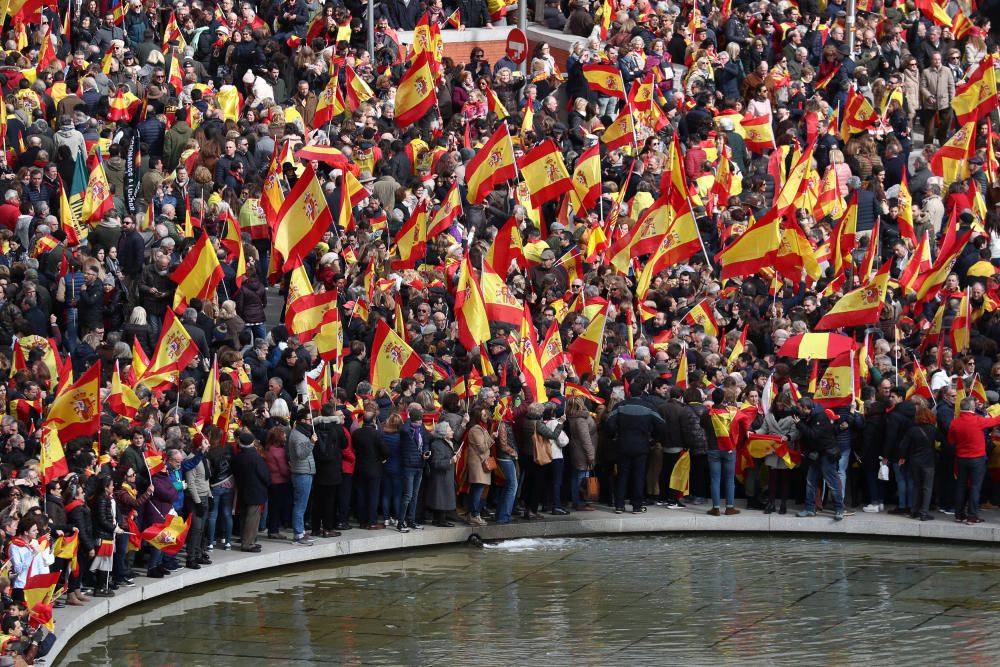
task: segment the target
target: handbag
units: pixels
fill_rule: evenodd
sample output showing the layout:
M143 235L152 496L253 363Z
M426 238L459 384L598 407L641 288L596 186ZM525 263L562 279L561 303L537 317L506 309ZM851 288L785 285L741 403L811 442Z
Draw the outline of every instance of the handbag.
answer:
M595 502L599 499L600 487L598 479L594 476L592 471L590 471L587 477L582 480L581 479L580 490L582 498L587 502Z
M483 472L490 473L497 468L497 464L496 459L492 456L487 456L482 462Z
M550 444L548 439L537 433L537 425L532 435L533 447L533 454L535 463L540 466L550 464L552 460L550 449Z

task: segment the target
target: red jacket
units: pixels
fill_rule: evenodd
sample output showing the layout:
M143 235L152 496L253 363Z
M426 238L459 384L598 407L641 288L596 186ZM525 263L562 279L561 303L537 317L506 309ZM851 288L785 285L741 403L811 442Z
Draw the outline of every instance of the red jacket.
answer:
M949 440L956 446L956 457L961 458L973 458L986 456L985 440L984 431L1000 425L1000 416L990 418L982 417L970 412L963 412L951 422L948 432Z

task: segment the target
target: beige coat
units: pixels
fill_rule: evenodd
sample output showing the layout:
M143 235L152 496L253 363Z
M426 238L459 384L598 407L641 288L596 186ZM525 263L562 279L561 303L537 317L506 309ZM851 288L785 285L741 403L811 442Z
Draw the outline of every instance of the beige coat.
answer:
M476 424L468 430L466 443L467 453L465 470L466 474L466 480L471 484L477 483L491 485L492 473L484 470L483 463L491 454L491 450L494 444L494 440L487 430L480 424Z
M902 72L901 81L901 85L910 119L912 119L920 107L920 77L918 72L912 72L906 70Z
M932 111L948 109L955 94L955 83L953 75L950 69L942 65L937 69L929 67L922 71L920 77L920 90L921 108Z

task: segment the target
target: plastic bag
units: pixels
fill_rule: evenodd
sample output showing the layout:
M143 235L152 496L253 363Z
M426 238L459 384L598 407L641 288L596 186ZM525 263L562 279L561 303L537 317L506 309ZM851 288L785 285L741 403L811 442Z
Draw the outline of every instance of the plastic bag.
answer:
M878 480L887 481L889 480L889 468L887 464L883 462L880 465L877 476Z

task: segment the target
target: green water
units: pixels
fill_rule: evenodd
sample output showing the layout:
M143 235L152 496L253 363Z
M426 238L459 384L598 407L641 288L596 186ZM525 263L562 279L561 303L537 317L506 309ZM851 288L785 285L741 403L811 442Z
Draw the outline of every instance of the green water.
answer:
M700 535L509 541L480 550L469 547L445 547L282 570L143 604L106 620L68 649L59 665L188 666L333 664L478 665L695 665L1000 664L1000 640L995 627L1000 604L1000 550L967 546L906 542Z

